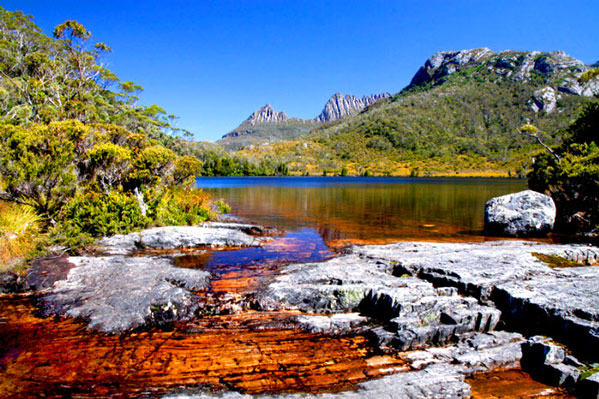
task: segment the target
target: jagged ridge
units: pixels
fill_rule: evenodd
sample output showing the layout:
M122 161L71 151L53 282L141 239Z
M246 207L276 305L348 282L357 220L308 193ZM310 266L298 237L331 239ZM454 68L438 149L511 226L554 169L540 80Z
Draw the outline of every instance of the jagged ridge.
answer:
M344 98L343 94L338 92L329 99L320 115L315 118L316 121L321 122L327 122L337 120L349 116L354 115L363 110L367 106L381 99L391 97L389 93L376 94L359 98L353 95L346 95Z

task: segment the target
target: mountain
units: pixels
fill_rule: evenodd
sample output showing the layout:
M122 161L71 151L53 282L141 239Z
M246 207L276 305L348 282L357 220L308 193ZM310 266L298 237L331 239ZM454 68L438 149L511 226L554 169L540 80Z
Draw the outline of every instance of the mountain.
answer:
M217 142L229 150L235 150L248 146L295 139L310 132L313 128L323 123L336 120L359 113L367 106L381 99L390 97L389 93L370 95L359 98L353 95L344 96L340 93L335 93L325 105L322 112L316 118L308 120L287 117L286 112L276 112L269 103L253 113L238 127L225 135Z
M339 172L344 166L349 173L398 174L522 175L530 164L532 156L539 147L519 131L519 126L531 122L543 131L542 139L548 144L557 143L557 130L567 126L578 114L586 102L596 101L599 94L599 77L581 84L580 75L592 67L560 51L550 52L504 51L496 53L486 48L469 50L440 52L431 56L415 74L409 85L399 93L371 104L355 115L321 124L299 142L275 143L257 153L250 150L244 151L249 157L276 156L290 165L290 171L296 173L320 173L324 170Z
M366 96L359 98L353 95L348 95L344 97L342 93L336 93L329 99L320 115L315 118L316 121L321 122L328 122L340 119L357 114L367 106L381 99L390 97L391 95L387 93Z

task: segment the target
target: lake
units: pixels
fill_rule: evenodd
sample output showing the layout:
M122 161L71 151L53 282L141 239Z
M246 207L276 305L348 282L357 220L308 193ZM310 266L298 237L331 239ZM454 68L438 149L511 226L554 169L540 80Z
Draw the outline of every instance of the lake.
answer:
M450 241L483 240L484 205L490 198L526 189L526 181L514 179L452 178L339 177L202 177L197 179L197 186L211 192L215 199L222 199L231 206L233 215L242 218L246 221L292 231L316 232L328 246L339 242L376 243L403 240L427 240Z

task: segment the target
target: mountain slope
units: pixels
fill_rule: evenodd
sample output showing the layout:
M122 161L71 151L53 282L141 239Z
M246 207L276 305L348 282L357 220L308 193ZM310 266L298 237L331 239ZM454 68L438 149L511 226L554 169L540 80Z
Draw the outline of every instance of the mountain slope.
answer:
M543 53L507 51L495 53L487 49L436 53L416 73L409 86L393 97L371 105L358 115L324 124L314 129L306 143L299 144L286 143L286 149L273 147L273 151L291 164L290 171L317 173L325 169L340 171L344 166L351 173L400 174L456 174L521 174L529 165L531 156L538 148L517 129L524 123L533 123L545 132L554 133L575 118L585 102L594 101L599 89L598 78L582 85L577 78L590 67L562 52ZM557 139L546 133L543 138L549 145Z
M353 95L348 95L344 97L343 94L338 92L329 99L320 115L315 118L316 121L321 122L328 122L340 119L357 114L367 106L381 99L390 97L389 93L376 94L359 98Z
M293 140L306 134L321 123L333 121L357 114L367 106L381 99L390 97L389 93L370 95L359 98L353 95L344 96L340 93L335 93L325 105L322 112L315 118L307 120L296 118L290 118L283 112L276 112L269 103L256 111L237 128L224 135L218 143L230 150L234 150L249 146L266 143Z

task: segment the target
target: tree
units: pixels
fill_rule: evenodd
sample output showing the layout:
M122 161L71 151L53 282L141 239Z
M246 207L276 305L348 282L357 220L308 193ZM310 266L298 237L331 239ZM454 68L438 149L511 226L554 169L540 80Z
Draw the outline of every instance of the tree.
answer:
M529 176L529 187L534 190L542 192L547 192L553 197L557 207L557 224L563 229L580 232L599 228L599 148L596 144L599 140L599 103L589 103L578 118L566 130L561 132L562 144L551 150L560 157L553 156L550 152L544 152L537 155Z

